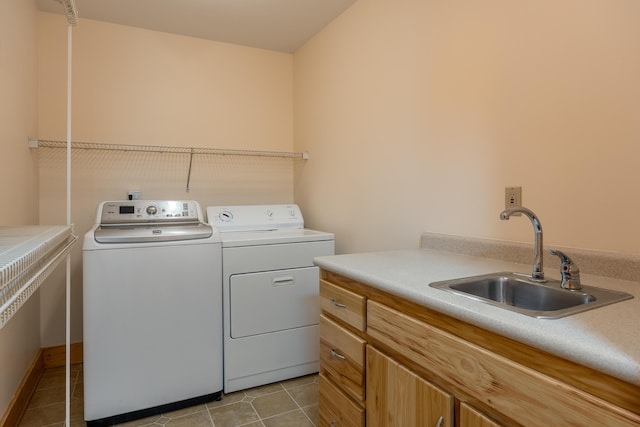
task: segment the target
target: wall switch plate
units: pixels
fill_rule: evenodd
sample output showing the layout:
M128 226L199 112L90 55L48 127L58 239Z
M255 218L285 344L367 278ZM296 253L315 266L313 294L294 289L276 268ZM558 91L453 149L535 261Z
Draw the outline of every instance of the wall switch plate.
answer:
M522 206L522 187L518 186L519 187L505 187L505 209L508 209ZM513 215L520 215L520 213L516 213Z

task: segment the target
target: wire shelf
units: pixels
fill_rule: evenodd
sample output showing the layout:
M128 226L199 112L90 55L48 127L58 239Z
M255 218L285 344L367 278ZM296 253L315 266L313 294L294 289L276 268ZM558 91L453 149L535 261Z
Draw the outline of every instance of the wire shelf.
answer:
M114 144L87 142L81 142L71 141L71 149L102 150L163 153L180 153L194 155L245 156L254 157L272 157L277 158L308 159L308 152L302 152L263 151L255 150L247 150L204 148L160 146L138 145ZM29 139L29 148L45 147L50 148L66 148L67 144L66 141L36 139Z
M297 159L307 160L309 156L307 152L293 152L271 151L246 150L206 148L184 147L160 146L116 144L115 144L71 141L71 150L95 150L127 152L148 153L162 153L183 154L188 155L188 166L185 189L188 193L190 190L193 161L193 156L198 155L232 156L249 157L274 158ZM29 148L36 149L40 147L47 148L67 148L67 141L52 140L29 138L28 143Z

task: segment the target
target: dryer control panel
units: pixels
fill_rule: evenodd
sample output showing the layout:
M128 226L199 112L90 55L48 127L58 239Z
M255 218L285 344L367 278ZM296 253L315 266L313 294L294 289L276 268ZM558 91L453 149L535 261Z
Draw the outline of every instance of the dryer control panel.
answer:
M198 204L194 201L143 200L129 200L125 201L117 201L103 202L101 208L98 212L97 224L105 225L113 225L167 222L202 222L202 216Z
M302 214L298 206L294 204L288 205L252 205L230 206L211 206L207 208L207 214L208 222L222 232L237 231L252 231L269 230L292 229L302 229L304 225Z

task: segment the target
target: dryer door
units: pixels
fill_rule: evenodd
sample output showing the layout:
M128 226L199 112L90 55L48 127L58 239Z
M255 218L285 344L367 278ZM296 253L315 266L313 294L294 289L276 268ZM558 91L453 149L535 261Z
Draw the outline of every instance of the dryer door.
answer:
M254 273L237 274L230 277L230 326L231 338L239 338L319 324L319 305L318 301L319 287L319 269L315 267L300 268Z

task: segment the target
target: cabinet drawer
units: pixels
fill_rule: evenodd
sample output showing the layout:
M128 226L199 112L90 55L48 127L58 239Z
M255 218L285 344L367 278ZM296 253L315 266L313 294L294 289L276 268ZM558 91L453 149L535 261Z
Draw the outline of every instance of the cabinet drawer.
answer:
M346 394L359 401L364 401L364 374L366 341L342 327L325 316L321 314L320 319L320 360L323 373L328 376L337 384L342 387Z
M367 318L367 335L392 348L404 348L403 355L419 366L426 367L437 376L449 383L457 395L472 396L503 415L523 425L530 426L570 425L583 426L639 426L640 416L618 407L587 393L485 349L386 306L369 300Z
M365 419L365 412L363 408L358 405L341 392L339 388L324 376L320 373L319 378L319 426L346 427L364 427Z
M366 324L366 300L364 296L352 292L330 283L324 280L320 280L320 309L339 319L349 325L360 331L364 331Z

